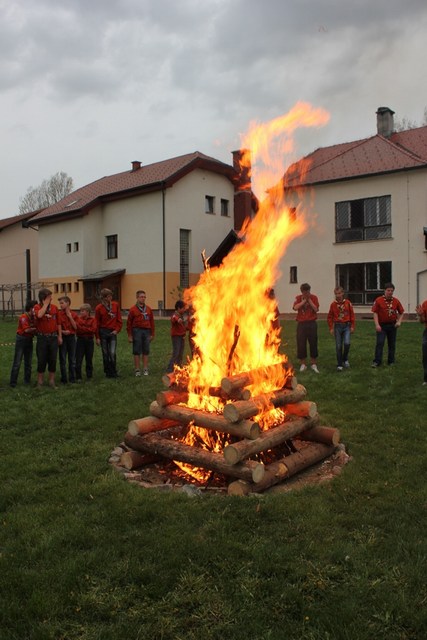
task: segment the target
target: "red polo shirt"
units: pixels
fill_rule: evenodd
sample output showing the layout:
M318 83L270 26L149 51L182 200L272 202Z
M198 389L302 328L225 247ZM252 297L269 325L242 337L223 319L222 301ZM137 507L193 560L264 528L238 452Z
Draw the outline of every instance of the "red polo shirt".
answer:
M393 297L389 300L386 299L384 295L382 295L375 300L371 310L373 312L378 314L378 324L395 324L398 318L398 315L402 315L404 313L404 309L400 302L397 298Z
M95 311L95 317L97 328L97 337L99 337L99 329L104 328L110 329L119 333L122 327L122 318L118 303L114 301L112 301L110 306L108 307L101 303L96 306Z
M32 338L35 332L34 316L29 316L26 312L19 317L17 331L17 335L23 336L28 338Z
M346 299L342 299L344 300L340 303L335 300L331 303L327 318L328 325L331 330L335 323L346 323L350 322L352 330L354 329L355 323L355 316L353 307L350 301Z
M70 334L75 335L76 331L72 325L69 318L64 310L60 309L58 315L58 323L61 327L62 331L66 331ZM78 317L77 313L71 310L71 314L75 322L77 323Z
M310 298L316 307L316 311L314 311L307 301L306 304L298 309L296 319L299 322L305 322L310 321L317 320L317 312L319 309L319 302L317 296L310 294ZM303 297L302 295L297 295L294 302L294 306L302 301Z
M154 318L152 310L148 305L144 305L142 308L137 305L133 305L129 310L127 321L127 332L130 338L132 335L132 329L137 328L149 329L152 337L154 337L155 333L155 329Z
M42 318L38 318L37 315L43 305L38 303L34 308L35 322L38 334L45 334L56 333L58 330L58 308L53 304L49 305L46 312Z

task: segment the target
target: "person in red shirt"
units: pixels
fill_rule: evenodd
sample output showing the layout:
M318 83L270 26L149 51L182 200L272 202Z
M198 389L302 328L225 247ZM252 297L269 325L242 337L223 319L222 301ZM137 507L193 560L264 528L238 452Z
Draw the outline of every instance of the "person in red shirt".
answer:
M62 339L59 349L59 359L61 376L60 380L62 384L67 384L67 358L68 360L68 378L70 383L74 383L76 379L76 330L77 326L76 322L78 317L76 312L72 311L70 307L71 301L68 296L62 296L59 300L59 304L60 308L58 316L58 323L59 335Z
M132 345L132 351L134 359L135 376L139 377L141 374L141 356L143 363L143 375L148 375L148 358L150 351L150 342L154 339L155 333L154 316L151 308L146 303L146 293L142 290L136 291L136 304L132 306L129 310L127 321L127 328L128 340Z
M376 330L376 344L374 358L372 363L372 367L376 367L380 366L382 362L383 350L386 338L388 345L388 364L393 365L395 361L395 353L397 332L397 328L400 327L404 310L399 300L393 296L395 288L392 283L386 283L384 289L384 295L377 297L372 307L373 316Z
M311 286L307 283L303 283L300 288L301 294L296 296L293 306L293 310L297 311L297 356L300 361L300 372L307 370L306 360L307 356L307 342L310 348L311 368L315 373L320 373L317 366L318 348L317 325L317 313L319 309L319 302L317 296L311 293Z
M427 299L421 304L416 306L416 310L417 316L418 314L419 321L425 325L423 334L422 339L422 360L424 373L424 377L423 386L427 386Z
M118 303L112 300L113 295L111 290L105 288L100 291L101 301L95 308L95 317L97 330L96 339L97 346L101 346L102 352L104 372L107 378L114 378L118 377L116 363L117 335L121 330L122 326L122 319L120 309Z
M354 331L355 325L355 316L353 307L350 301L344 297L344 289L340 286L334 288L335 300L331 303L327 318L327 321L331 335L335 336L337 364L337 370L342 371L343 367L349 368L348 354L350 349L351 335Z
M90 304L83 304L80 308L78 317L76 322L77 326L76 331L76 381L80 382L82 379L82 368L83 358L85 361L86 377L89 381L93 376L94 338L96 334L96 323L95 318L91 315L92 311Z
M172 355L167 368L167 372L169 373L173 371L175 365L180 366L182 365L185 343L185 338L187 327L184 316L186 306L183 300L178 300L175 305L175 310L171 318Z
M58 334L58 308L51 302L52 298L52 292L46 288L42 288L39 292L39 303L34 306L34 314L37 331L37 341L36 345L37 363L37 388L42 388L44 380L44 374L47 366L48 372L48 382L50 387L56 389L55 381L55 377L58 348L62 341L61 337Z
M35 300L29 300L25 306L25 312L19 317L15 343L15 352L10 377L10 387L16 387L17 382L22 359L24 359L24 384L29 385L31 380L33 345L33 337L36 332L36 328L34 318L34 307L38 302Z

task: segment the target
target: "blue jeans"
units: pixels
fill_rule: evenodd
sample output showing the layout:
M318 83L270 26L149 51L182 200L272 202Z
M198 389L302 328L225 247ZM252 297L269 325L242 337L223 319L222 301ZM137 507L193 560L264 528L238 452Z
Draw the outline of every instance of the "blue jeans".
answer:
M376 333L376 344L374 361L377 365L381 365L382 362L383 350L386 339L388 344L388 365L393 364L395 360L396 339L397 331L395 324L388 323L380 324L381 328L381 331Z
M30 384L31 380L33 345L33 341L32 337L27 337L16 335L14 359L13 362L10 377L10 385L14 387L17 383L21 362L24 357L24 384Z
M423 333L422 342L422 360L424 372L424 382L427 382L427 329L425 329Z
M340 323L338 322L334 324L334 333L336 348L337 366L342 367L344 362L348 361L348 356L350 348L350 344L351 326L350 322L344 323Z
M76 380L82 380L82 368L83 358L85 361L86 375L87 379L91 379L93 375L93 365L94 343L93 337L78 336L76 343Z
M185 345L185 335L180 336L172 336L172 356L169 363L167 368L167 372L172 372L175 365L181 366L182 364L183 357Z
M67 383L67 357L68 359L68 370L69 382L74 383L76 379L76 336L72 333L71 335L62 335L62 343L59 347L59 358L61 377L61 383Z
M117 335L112 333L111 329L100 328L99 332L103 361L103 366L106 377L113 378L117 377L116 358Z

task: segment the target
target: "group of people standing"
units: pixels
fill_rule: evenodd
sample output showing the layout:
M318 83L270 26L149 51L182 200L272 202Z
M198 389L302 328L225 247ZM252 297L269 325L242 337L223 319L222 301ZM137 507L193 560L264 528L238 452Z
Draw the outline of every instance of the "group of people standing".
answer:
M376 340L374 356L371 367L376 368L382 365L384 347L387 340L387 365L394 365L395 358L397 330L401 324L404 312L402 304L394 295L395 288L393 283L386 283L384 289L384 294L376 298L373 304L372 309L376 332ZM304 372L308 367L307 362L308 348L311 361L310 367L316 373L320 373L317 364L318 353L317 316L319 309L319 300L311 291L309 283L303 283L300 288L301 294L296 296L292 309L297 312L297 357L300 362L300 371ZM343 288L339 286L334 289L335 298L330 305L327 317L327 321L330 332L335 338L337 365L337 372L350 367L349 358L351 335L355 329L355 313L351 302L345 297ZM425 325L422 342L422 358L424 374L423 385L427 385L427 300L415 308L419 321Z

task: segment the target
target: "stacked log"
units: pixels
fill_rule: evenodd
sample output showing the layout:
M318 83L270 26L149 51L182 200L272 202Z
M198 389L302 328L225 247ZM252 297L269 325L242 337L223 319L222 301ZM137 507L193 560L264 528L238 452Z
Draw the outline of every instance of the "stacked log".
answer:
M122 465L129 469L134 469L151 461L168 459L184 463L193 468L201 468L232 478L227 491L232 495L243 495L264 490L330 455L338 444L340 438L338 430L321 426L316 404L306 400L306 389L298 383L286 364L281 363L221 379L220 387L209 387L209 395L216 399L220 398L224 404L222 412L210 412L188 406L189 392L185 385L177 385L174 374L166 374L163 379L166 389L159 392L150 406L150 416L130 421L124 441L130 450L123 455ZM220 441L225 443L221 452L210 451L204 446L190 445L183 441L185 436L193 426L217 434ZM284 387L271 392L253 396L249 388L261 375L267 379L272 375L279 379L281 374L285 382ZM282 423L262 431L259 421L267 412L273 412L281 408ZM306 442L300 451L291 446L294 452L269 464L265 464L259 459L273 459L279 455L284 456L279 447L289 441L297 443L295 439Z

